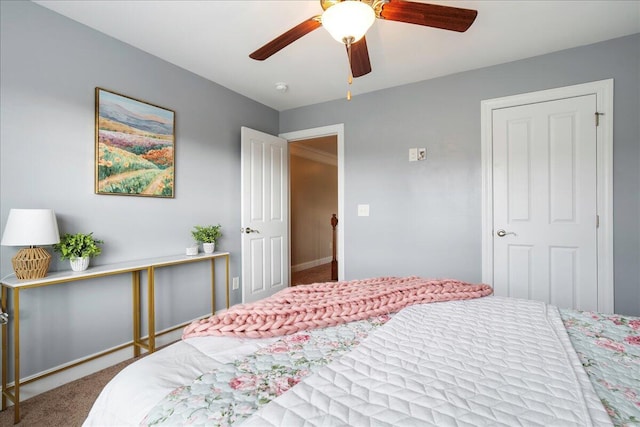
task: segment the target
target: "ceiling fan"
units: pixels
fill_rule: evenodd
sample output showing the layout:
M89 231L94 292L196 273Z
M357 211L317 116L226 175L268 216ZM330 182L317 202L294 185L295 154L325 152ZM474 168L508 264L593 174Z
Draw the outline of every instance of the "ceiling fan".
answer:
M376 18L437 28L460 32L466 31L474 21L477 15L477 10L400 0L319 0L324 13L309 18L266 44L249 55L253 59L262 61L266 59L300 38L323 25L336 40L346 45L352 77L359 77L371 73L371 65L365 37L366 32L374 22Z

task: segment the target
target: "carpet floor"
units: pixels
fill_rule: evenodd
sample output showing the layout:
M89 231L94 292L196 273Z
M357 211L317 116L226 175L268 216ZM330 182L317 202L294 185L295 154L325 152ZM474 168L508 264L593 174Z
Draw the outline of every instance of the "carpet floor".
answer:
M26 427L78 427L82 425L99 393L106 384L110 380L121 370L136 359L131 359L66 384L23 401L20 403L21 420L18 424L14 424L14 410L12 405L0 413L0 426L5 427L13 426Z

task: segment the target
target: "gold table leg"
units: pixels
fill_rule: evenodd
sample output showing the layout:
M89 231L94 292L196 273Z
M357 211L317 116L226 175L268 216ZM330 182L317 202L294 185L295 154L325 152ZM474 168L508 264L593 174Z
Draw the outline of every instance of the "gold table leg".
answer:
M7 397L5 393L7 392L8 359L8 322L1 326L2 334L2 394L2 405L1 407L4 411L7 407ZM3 313L8 313L7 294L7 288L2 285L0 307Z
M140 304L140 271L133 271L132 274L133 310L133 339L134 357L140 356L141 339L140 326L140 313L141 309Z
M225 257L226 259L226 306L228 310L230 306L230 293L229 289L230 263L230 257L228 253Z
M215 273L216 267L215 269L216 258L211 258L211 314L214 315L216 310L216 306L215 285Z
M13 300L14 314L13 318L14 326L14 384L13 390L14 406L14 423L17 424L20 420L20 356L19 315L19 288L13 288Z
M154 284L154 267L150 266L147 271L148 291L148 349L149 353L153 353L155 350L155 307Z

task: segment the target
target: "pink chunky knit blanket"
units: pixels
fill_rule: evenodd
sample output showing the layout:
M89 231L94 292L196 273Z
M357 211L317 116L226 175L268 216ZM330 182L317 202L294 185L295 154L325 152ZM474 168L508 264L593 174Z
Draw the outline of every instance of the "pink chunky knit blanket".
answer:
M320 283L287 288L269 297L254 303L233 306L225 312L205 319L195 321L185 328L182 338L213 335L259 338L287 335L303 330L330 326L395 312L409 305L422 303L468 299L486 296L492 294L492 288L487 285L475 285L453 280L428 280L417 277L383 277L373 279L337 282Z

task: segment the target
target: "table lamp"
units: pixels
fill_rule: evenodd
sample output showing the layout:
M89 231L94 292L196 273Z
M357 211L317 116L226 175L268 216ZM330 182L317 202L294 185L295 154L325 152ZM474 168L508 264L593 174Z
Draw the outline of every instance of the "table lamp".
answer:
M36 245L51 245L60 242L59 233L55 213L50 209L11 209L9 214L0 245L5 246L30 246L19 250L12 260L13 268L18 279L36 279L45 277L51 261L51 256L44 248L36 247Z

